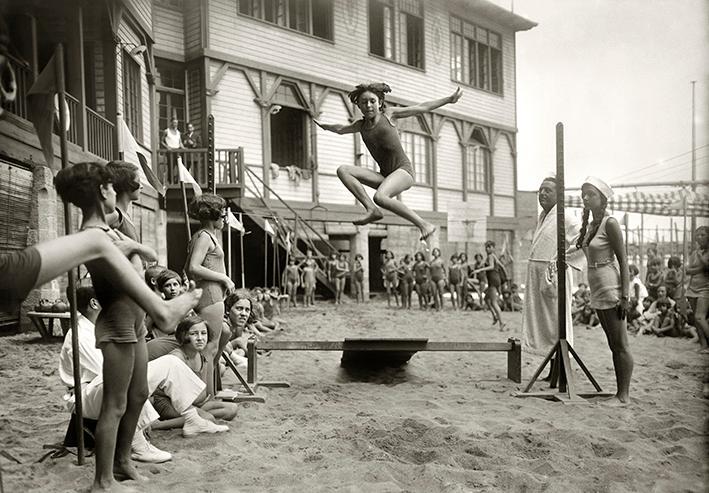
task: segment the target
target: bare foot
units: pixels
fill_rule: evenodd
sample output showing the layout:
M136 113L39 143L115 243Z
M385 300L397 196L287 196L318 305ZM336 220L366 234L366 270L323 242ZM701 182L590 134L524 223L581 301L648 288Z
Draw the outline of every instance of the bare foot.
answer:
M113 468L113 473L116 480L121 481L130 480L141 481L145 481L148 479L146 477L141 475L132 463L130 461L125 463L121 463L115 462Z
M196 288L194 281L190 281L189 287L187 291L174 299L166 301L162 308L162 313L159 313L155 320L156 325L162 330L166 332L172 331L188 312L198 304L202 294L202 288Z
M377 209L372 210L368 210L366 214L362 217L352 222L356 225L365 225L383 219L383 214Z
M629 399L626 401L621 400L618 396L613 396L613 397L602 402L603 405L609 407L624 407L628 405L629 403Z
M430 236L434 234L437 229L437 227L431 224L427 224L426 227L420 232L422 233L420 239L422 241L427 241Z

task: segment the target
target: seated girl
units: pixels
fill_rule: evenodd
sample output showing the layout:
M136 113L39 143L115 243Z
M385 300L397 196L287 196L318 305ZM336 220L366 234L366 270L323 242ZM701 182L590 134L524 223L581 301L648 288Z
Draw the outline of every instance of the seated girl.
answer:
M209 333L206 323L200 318L196 316L189 316L179 323L175 332L175 337L181 345L170 353L181 360L207 384L211 378L210 371L211 367L208 363L207 357L203 354L209 341ZM180 414L175 410L169 398L164 394L157 392L153 394L153 404L163 422L153 428L163 429L182 426ZM195 405L215 418L231 421L236 417L238 408L236 404L214 399L208 396L204 401L195 403Z
M247 343L252 334L248 331L248 327L254 323L253 306L253 302L247 290L239 290L227 296L225 300L225 316L231 329L232 338L225 349L225 351L236 365L245 367L248 361L246 357Z

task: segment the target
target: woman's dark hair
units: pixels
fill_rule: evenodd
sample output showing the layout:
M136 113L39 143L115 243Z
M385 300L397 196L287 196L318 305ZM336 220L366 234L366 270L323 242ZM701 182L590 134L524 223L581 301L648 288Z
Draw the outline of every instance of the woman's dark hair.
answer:
M360 95L365 92L371 92L377 96L380 102L380 109L382 110L386 108L385 95L391 92L391 89L388 84L382 82L378 83L358 84L355 89L348 94L349 100L357 106Z
M107 163L106 165L107 169L111 172L114 188L117 194L134 192L141 185L136 186L136 180L138 177L138 167L134 164L123 161L114 160Z
M450 258L451 261L456 260L459 258L459 254L455 253L453 253Z
M677 256L671 256L668 260L668 268L680 268L682 264L681 259Z
M628 269L631 275L634 276L639 274L639 270L637 266L634 264L630 264L628 267Z
M226 206L226 201L220 196L214 194L206 193L193 199L189 206L189 216L200 221L209 220L216 220L221 217Z
M496 244L493 240L489 240L485 242L484 247L487 248L489 246L495 247L496 245Z
M709 226L703 225L698 227L697 227L695 231L695 235L703 231L704 233L709 235Z
M437 251L438 253L439 258L441 256L441 252L440 248L436 247L434 249L433 247L431 254L434 255Z
M364 258L362 254L359 253L355 255L355 260L363 260L363 258Z
M577 249L581 249L583 246L587 246L591 241L597 232L600 223L593 228L588 236L588 240L584 241L587 232L590 213L590 209L586 207L583 207L582 223L581 227L576 245ZM599 192L599 196L601 201L602 211L602 218L605 213L607 205L607 198L603 194Z
M474 254L474 259L477 261L479 261L483 259L485 257L480 253L479 252Z
M407 262L407 258L409 262L413 259L412 258L411 254L405 254L402 261Z
M205 323L203 319L197 316L188 316L179 323L176 329L175 333L175 337L178 342L182 345L186 344L188 334L190 329L195 325L202 323ZM208 341L210 340L209 331L208 331Z
M465 252L461 252L459 255L460 260L461 259L463 259L467 262L468 261L468 257L466 253Z
M112 182L112 174L107 170L105 166L95 162L84 162L75 164L59 171L54 179L54 184L58 194L65 203L71 203L80 208L85 214L95 209L102 212L100 205L101 200L100 187Z
M246 323L247 325L255 322L255 316L253 308L254 302L252 297L248 290L244 289L239 289L234 292L228 295L224 301L225 310L225 314L228 316L231 310L236 303L241 300L246 300L249 302L251 311L248 319Z
M416 252L414 256L414 258L416 261L421 260L425 260L425 258L422 252Z
M159 273L155 279L156 285L160 291L163 287L170 279L176 279L179 283L183 282L181 276L176 272L169 269L165 269Z
M156 282L157 278L162 271L167 270L167 267L156 264L157 265L150 266L145 269L144 276L146 284L152 288L153 286L152 282Z

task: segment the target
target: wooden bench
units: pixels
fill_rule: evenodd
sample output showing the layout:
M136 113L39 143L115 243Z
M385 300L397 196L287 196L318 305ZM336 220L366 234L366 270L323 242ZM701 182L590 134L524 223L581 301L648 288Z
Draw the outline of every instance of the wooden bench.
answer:
M473 342L429 341L425 339L346 339L342 341L299 341L265 340L261 341L249 340L247 347L248 368L247 373L247 380L250 384L277 387L286 387L291 386L286 382L257 382L257 358L259 350L268 351L343 351L341 365L346 366L366 360L366 354L372 352L379 352L384 358L378 358L379 362L386 360L391 360L394 366L399 366L407 361L418 351L424 351L507 352L507 378L517 383L521 383L521 345L518 339L510 338L505 342Z
M69 312L46 312L28 311L27 315L44 340L50 340L59 338L64 336L69 329L65 330L62 326L62 336L54 336L54 320L70 320L71 316ZM44 323L46 319L48 323Z

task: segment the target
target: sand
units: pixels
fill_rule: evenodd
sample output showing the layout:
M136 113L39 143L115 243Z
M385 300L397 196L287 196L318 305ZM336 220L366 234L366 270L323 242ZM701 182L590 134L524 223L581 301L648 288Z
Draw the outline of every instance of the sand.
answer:
M706 416L709 400L702 398L701 383L709 357L699 354L689 341L642 336L630 339L636 366L631 389L633 402L625 408L612 408L597 402L573 406L534 398L521 399L514 396L521 386L506 379L505 353L419 353L403 368L351 376L339 368L339 352L274 352L259 358L259 378L290 381L288 389L258 389L266 404L244 404L228 433L183 439L178 430L151 432L151 441L174 454L173 461L159 465L137 465L150 481L122 483L140 492L248 491L485 492L510 491L674 492L707 490ZM2 399L0 409L0 445L23 464L0 457L5 491L84 491L90 486L94 470L93 457L80 467L73 456L34 463L44 452L41 445L61 441L68 421L57 371L59 342L39 342L35 333L0 338L0 380ZM427 337L432 340L505 341L509 335L520 337L521 314L506 314L513 331L502 333L492 329L488 313L476 312L427 313L389 309L382 302L338 306L322 301L316 308L291 310L283 315L289 325L276 339L341 339L345 337ZM615 391L611 357L601 330L576 331L576 348L605 390ZM526 353L523 357L523 378L526 383L541 360ZM580 388L592 389L579 370L574 371Z

